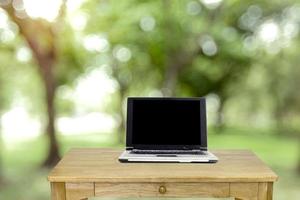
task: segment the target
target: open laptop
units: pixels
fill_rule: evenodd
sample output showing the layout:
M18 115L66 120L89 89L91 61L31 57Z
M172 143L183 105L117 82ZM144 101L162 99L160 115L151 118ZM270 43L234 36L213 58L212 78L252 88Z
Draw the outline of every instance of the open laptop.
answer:
M206 112L206 103L205 98L169 98L129 97L127 100L127 117L126 140L126 149L119 157L119 162L173 162L204 163L213 163L217 162L218 158L207 150L207 135Z

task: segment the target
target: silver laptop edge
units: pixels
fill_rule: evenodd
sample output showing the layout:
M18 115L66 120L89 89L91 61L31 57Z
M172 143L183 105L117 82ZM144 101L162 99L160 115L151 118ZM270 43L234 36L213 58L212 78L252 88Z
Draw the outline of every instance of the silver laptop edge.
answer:
M133 154L132 155L131 150L126 150L120 155L119 160L122 162L170 162L191 163L198 163L196 162L203 163L214 163L218 161L218 158L213 154L208 151L206 151L204 155L184 154L172 154L171 157L168 153L168 155L160 154Z

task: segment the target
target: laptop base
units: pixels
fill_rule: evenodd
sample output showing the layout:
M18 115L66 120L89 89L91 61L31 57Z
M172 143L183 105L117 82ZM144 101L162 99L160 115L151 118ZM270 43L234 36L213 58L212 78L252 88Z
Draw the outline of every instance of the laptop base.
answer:
M214 155L208 151L207 151L203 154L196 155L194 154L140 154L132 153L131 150L126 150L120 155L119 160L121 162L145 162L149 163L149 162L170 163L216 163L219 159Z

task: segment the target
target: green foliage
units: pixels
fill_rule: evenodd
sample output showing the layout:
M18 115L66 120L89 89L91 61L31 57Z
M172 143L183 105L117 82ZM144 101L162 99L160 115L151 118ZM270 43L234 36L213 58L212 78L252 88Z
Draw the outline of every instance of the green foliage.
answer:
M69 24L65 23L59 32L57 40L57 48L58 60L56 66L56 71L55 69L57 81L58 86L63 85L72 85L79 75L83 73L85 69L85 65L88 58L86 53L83 48L82 44L76 41L76 34L71 28Z

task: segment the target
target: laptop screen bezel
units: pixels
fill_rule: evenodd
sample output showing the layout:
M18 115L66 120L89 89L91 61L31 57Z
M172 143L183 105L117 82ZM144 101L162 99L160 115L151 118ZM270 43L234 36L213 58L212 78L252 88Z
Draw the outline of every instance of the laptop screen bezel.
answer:
M165 97L128 97L127 100L127 112L126 135L126 149L143 149L147 150L147 149L151 150L155 149L160 150L190 150L194 149L207 150L207 135L206 112L206 101L204 97L183 98ZM133 122L133 115L132 117L133 109L133 102L136 100L161 100L184 101L199 101L200 105L200 144L198 145L157 145L133 144L133 132L132 128Z

